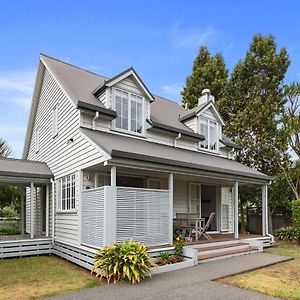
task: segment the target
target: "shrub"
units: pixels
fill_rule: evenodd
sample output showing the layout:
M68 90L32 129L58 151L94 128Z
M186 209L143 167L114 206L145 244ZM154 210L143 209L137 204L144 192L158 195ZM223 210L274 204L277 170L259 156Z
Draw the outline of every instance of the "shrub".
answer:
M20 232L18 228L0 228L0 236L3 235L16 235L20 234Z
M183 235L179 235L176 239L175 248L175 254L178 260L181 261L182 261L183 255L183 248L185 244L185 239Z
M295 241L296 240L299 238L300 231L297 228L293 227L282 227L274 232L274 235L277 240Z
M102 278L106 278L108 283L112 280L115 282L125 279L134 284L139 282L147 276L151 276L150 272L150 268L154 266L148 254L146 247L142 244L132 241L126 241L122 243L117 243L111 246L103 248L97 251L95 258L94 266L92 272L96 273L96 276L100 276Z
M172 260L172 255L167 252L161 252L160 255L160 262L162 265L171 264Z

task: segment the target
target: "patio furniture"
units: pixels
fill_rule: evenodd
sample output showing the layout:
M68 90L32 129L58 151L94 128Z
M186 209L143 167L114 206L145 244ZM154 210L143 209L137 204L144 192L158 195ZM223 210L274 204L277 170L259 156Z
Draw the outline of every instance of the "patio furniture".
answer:
M195 213L176 213L176 218L172 219L174 220L174 232L176 235L183 234L187 237L191 237L194 232L197 236L197 228L205 227L204 226L205 222L204 218L199 217L199 215Z
M195 239L197 240L203 236L208 240L212 240L212 238L207 232L207 231L210 226L215 215L215 213L211 213L205 226L197 227L196 230L196 234Z

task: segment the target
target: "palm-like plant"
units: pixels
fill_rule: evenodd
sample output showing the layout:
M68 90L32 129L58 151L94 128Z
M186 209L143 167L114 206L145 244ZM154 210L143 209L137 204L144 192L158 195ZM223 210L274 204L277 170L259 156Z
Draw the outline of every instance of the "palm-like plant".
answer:
M5 140L1 138L0 139L0 157L7 157L11 154L11 150L9 146Z

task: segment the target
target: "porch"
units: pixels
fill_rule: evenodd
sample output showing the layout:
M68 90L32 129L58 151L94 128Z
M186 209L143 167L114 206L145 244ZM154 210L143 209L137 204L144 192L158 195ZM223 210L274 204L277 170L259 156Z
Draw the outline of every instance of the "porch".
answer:
M20 235L4 235L0 236L0 258L48 253L53 241L49 238L50 234L50 198L51 180L53 176L46 163L39 162L6 158L0 158L0 185L16 186L20 191Z
M271 241L267 234L267 225L264 226L264 230L260 236L244 237L239 235L238 224L238 185L247 184L245 180L235 181L230 178L215 176L199 175L195 173L187 174L180 172L155 171L150 169L141 168L131 168L123 166L107 165L105 166L95 166L83 170L83 183L81 213L81 244L88 247L97 248L130 239L144 243L150 249L155 249L172 247L175 238L174 233L173 221L177 213L196 213L206 221L212 212L216 215L207 233L214 239L210 241L204 239L193 241L190 245L207 244L211 242L231 241L267 237L266 240ZM262 187L263 221L266 225L267 191L267 184L260 183Z

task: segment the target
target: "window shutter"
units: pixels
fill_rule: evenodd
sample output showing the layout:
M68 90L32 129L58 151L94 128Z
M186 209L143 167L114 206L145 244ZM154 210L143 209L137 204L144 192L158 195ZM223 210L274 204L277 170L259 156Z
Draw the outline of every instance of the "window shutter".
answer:
M230 229L230 225L231 203L231 191L229 187L222 187L221 190L221 230L224 231L229 231Z

